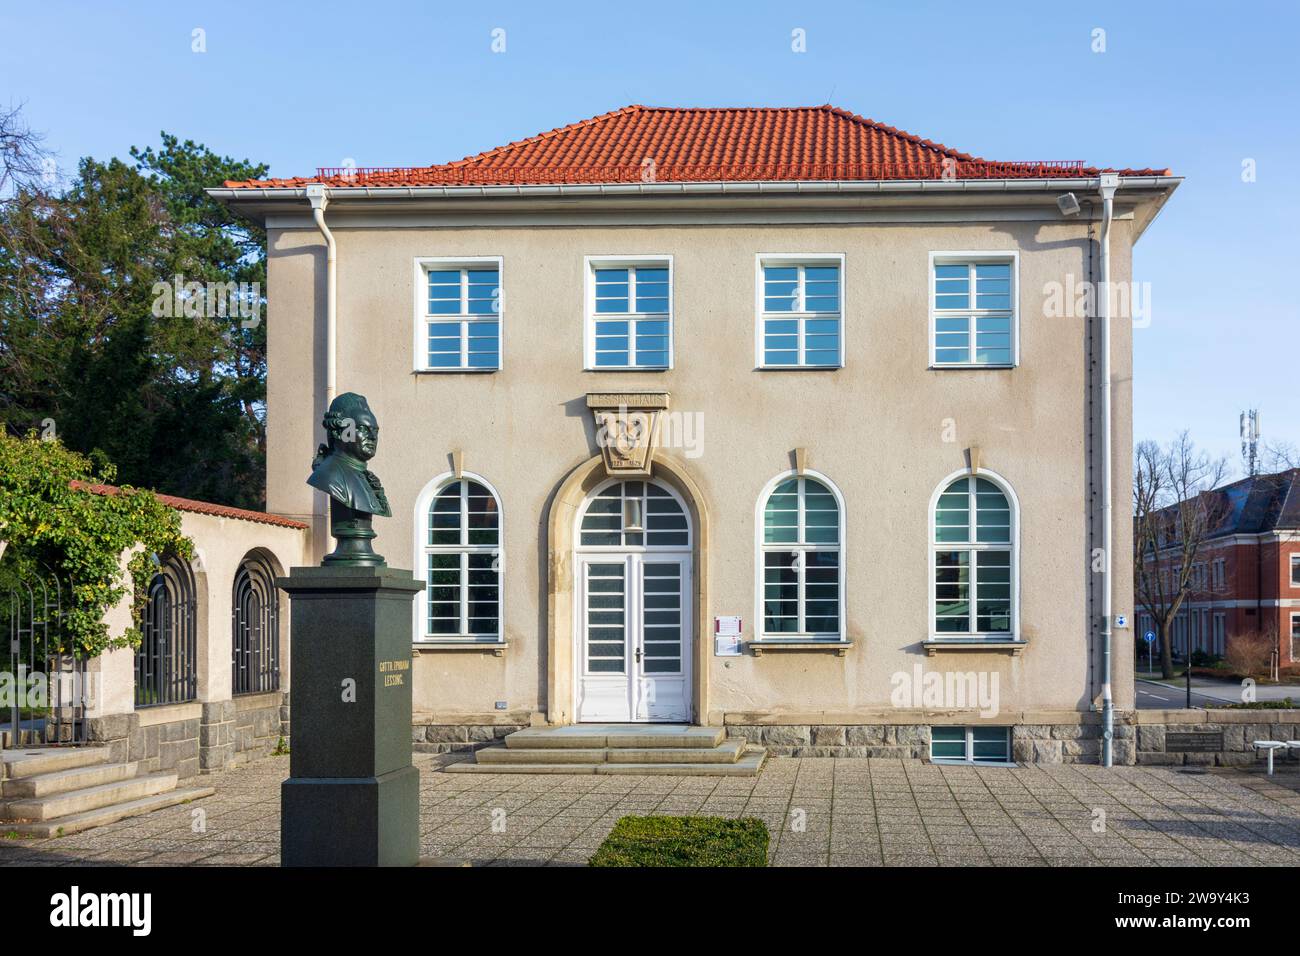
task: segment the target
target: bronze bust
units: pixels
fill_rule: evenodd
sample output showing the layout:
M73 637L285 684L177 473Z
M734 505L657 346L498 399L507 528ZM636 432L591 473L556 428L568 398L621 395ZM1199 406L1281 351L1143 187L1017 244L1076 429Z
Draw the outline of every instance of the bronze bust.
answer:
M323 564L384 566L383 558L372 551L370 542L376 536L371 525L371 515L391 516L390 506L379 478L365 466L377 451L378 425L365 397L349 392L338 395L331 403L322 423L327 435L327 443L319 447L308 483L331 497L331 532L338 542L335 552L324 557Z

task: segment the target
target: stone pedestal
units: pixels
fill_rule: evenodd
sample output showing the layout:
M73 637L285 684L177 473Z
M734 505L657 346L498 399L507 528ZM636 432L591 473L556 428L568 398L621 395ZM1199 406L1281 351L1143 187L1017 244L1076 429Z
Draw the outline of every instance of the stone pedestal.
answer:
M382 567L298 567L276 582L291 598L292 723L291 776L282 786L281 861L283 866L415 866L419 860L419 773L411 764L412 670L411 644L412 598L424 586L407 571Z

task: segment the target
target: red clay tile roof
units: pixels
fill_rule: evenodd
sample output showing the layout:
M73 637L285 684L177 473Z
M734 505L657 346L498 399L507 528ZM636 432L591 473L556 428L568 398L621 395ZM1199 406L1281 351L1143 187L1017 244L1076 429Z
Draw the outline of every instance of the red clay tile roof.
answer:
M155 492L155 497L162 503L176 510L227 518L232 518L281 527L304 530L310 527L305 523L270 513L255 511L174 496ZM72 487L103 495L115 495L120 493L122 489L112 485L74 481Z
M1092 177L1107 171L1129 176L1169 175L1169 169L1100 169L1084 166L1082 161L1028 162L994 162L975 157L829 105L791 108L661 108L632 105L450 163L420 167L352 169L321 168L314 177L225 182L227 188L285 188L317 183L338 187L390 187L515 184L754 181L877 180L1049 178Z

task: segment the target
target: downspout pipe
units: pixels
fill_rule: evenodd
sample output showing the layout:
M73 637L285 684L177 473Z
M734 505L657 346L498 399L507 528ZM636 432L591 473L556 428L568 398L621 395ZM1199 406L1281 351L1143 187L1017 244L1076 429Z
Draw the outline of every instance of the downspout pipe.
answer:
M1110 231L1113 218L1113 200L1120 178L1112 173L1100 176L1099 189L1103 204L1100 240L1100 287L1096 299L1099 311L1101 366L1101 433L1102 455L1101 493L1102 499L1102 545L1104 560L1103 583L1101 600L1102 738L1102 766L1109 768L1113 766L1114 713L1112 686L1113 602L1113 499L1112 478L1113 458L1111 358Z
M325 407L329 407L336 395L337 349L336 343L337 311L336 278L337 274L337 241L325 222L325 210L329 202L328 190L321 184L309 184L306 189L307 197L310 202L314 221L325 240L327 248L326 267L326 384Z

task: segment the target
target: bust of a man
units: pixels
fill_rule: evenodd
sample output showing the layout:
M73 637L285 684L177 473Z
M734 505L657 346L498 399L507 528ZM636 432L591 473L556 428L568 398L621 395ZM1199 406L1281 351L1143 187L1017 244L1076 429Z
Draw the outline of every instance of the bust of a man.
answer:
M328 437L328 444L319 447L308 484L327 493L336 501L358 512L386 517L391 515L389 504L379 478L365 466L377 451L378 425L365 397L349 392L338 395L331 403L323 419L323 425Z

